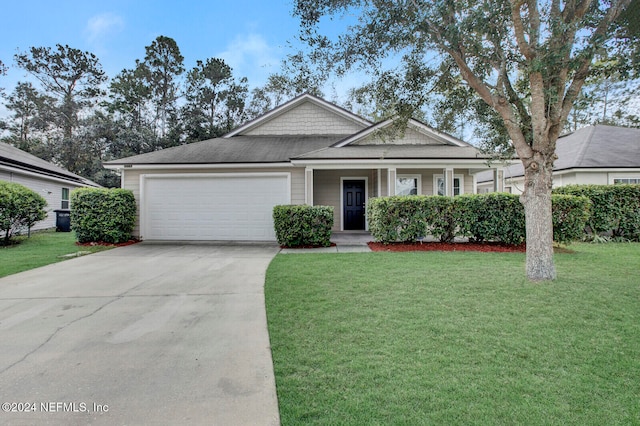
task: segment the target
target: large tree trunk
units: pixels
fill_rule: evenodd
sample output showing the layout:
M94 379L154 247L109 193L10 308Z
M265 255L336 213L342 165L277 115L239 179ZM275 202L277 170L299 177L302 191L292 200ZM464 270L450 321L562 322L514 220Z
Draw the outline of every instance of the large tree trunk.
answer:
M525 190L519 199L524 206L526 223L526 273L529 280L537 281L552 280L556 278L556 273L553 256L553 229L551 196L552 182L552 168L551 164L539 166L537 161L535 167L525 167Z

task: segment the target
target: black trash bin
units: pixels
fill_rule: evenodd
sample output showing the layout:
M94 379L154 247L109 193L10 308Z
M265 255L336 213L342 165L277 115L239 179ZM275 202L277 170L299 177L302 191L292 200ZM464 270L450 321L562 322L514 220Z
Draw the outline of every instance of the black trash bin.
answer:
M55 210L56 216L56 232L71 232L70 215L70 210L66 209Z

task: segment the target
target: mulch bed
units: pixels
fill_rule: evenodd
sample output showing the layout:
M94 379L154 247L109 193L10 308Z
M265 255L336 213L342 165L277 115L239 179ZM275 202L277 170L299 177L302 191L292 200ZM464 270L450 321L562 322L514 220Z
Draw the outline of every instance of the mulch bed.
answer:
M139 242L139 240L138 240L133 239L128 241L120 243L115 244L101 241L97 242L92 242L82 243L76 242L76 245L79 246L87 247L92 246L98 246L119 247L128 246Z
M372 251L402 252L415 251L465 251L488 252L526 252L526 248L525 244L519 245L508 245L500 243L490 242L479 243L471 242L457 242L453 243L435 242L426 242L422 243L418 242L410 243L391 243L387 244L374 242L369 242L368 244Z

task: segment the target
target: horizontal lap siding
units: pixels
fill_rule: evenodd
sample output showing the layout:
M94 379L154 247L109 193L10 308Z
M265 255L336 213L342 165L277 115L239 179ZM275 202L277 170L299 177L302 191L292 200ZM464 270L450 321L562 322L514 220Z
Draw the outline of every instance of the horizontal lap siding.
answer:
M443 175L443 169L397 169L397 175L420 175L422 184L421 189L422 190L421 195L434 195L433 178L434 175ZM469 174L468 169L454 169L454 175L463 175L464 183L464 194L473 194L473 176ZM386 168L383 173L386 175Z
M342 207L340 203L342 190L341 185L341 178L347 178L352 177L357 178L368 177L368 193L370 197L375 193L373 185L375 180L373 175L378 171L370 170L316 170L314 173L314 205L334 206L334 223L333 230L338 232L341 228L341 224L340 220Z
M61 209L62 195L62 188L68 188L70 192L79 186L69 183L69 184L28 176L18 173L1 171L0 174L0 180L2 180L22 185L32 190L44 198L48 204L44 207L47 212L47 217L42 221L37 222L32 228L32 230L39 230L53 228L56 226L56 214L54 210Z

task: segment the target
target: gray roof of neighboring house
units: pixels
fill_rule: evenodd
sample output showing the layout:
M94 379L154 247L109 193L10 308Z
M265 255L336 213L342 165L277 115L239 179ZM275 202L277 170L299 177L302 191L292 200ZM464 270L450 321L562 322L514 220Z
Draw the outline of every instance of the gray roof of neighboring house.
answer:
M345 137L345 135L303 136L236 136L228 138L217 138L152 152L107 162L106 165L139 164L212 164L235 163L268 163L287 162L293 157L331 145Z
M347 160L356 159L472 159L483 159L488 157L482 155L479 150L471 146L465 147L446 145L405 145L380 144L376 145L352 145L341 147L330 147L311 152L295 157L296 160L320 160L343 159Z
M556 152L558 156L554 166L555 170L561 170L573 168L613 168L640 167L640 129L620 127L605 125L597 125L581 128L575 132L558 139Z
M603 125L599 124L594 126L588 126L558 138L556 146L556 153L558 157L554 164L554 171L573 169L598 168L640 168L640 129ZM517 162L505 168L505 177L516 177L524 175L524 168L518 159ZM477 175L478 182L487 182L493 179L492 174L484 172Z
M0 142L0 165L9 166L13 168L40 174L41 175L53 177L78 183L79 185L100 186L94 182L70 172L67 170L8 144Z

